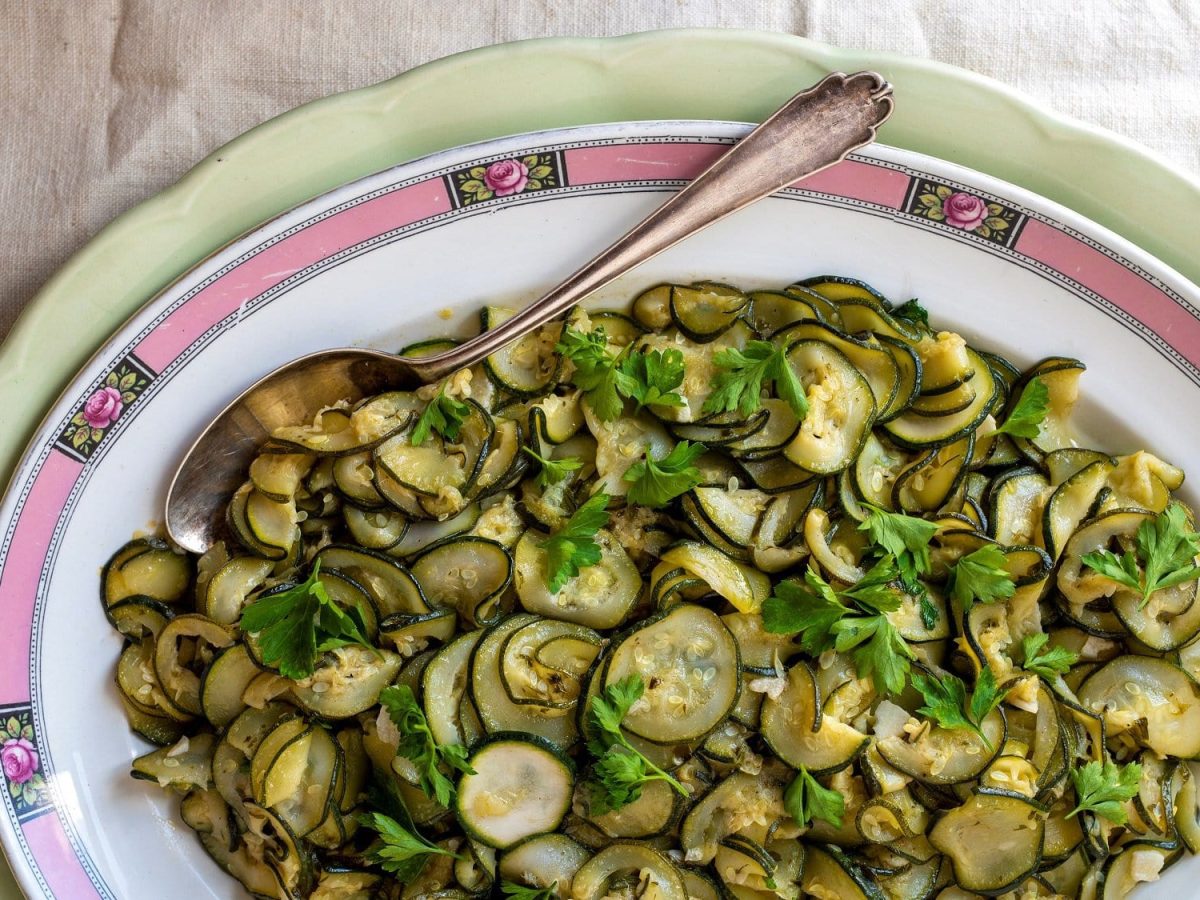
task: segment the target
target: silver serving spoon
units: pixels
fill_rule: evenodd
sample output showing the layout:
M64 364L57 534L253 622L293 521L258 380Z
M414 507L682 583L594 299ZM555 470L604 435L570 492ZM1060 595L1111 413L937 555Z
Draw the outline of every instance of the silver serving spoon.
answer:
M389 389L408 389L436 381L491 354L573 307L588 295L671 246L736 211L833 164L874 140L877 127L889 117L893 109L892 87L876 72L834 74L795 96L675 195L579 270L509 320L446 352L416 360L369 349L337 349L318 352L293 360L254 383L223 410L189 450L170 485L166 507L166 527L172 539L183 548L199 553L211 546L220 531L229 497L245 479L248 466L259 448L277 426L311 421L320 409L341 400L353 401Z

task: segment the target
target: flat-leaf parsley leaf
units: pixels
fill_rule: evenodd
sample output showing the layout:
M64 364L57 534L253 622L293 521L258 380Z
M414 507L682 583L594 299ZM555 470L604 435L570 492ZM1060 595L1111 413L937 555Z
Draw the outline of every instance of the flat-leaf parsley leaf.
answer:
M574 363L574 371L571 377L572 383L584 391L584 398L595 415L603 421L612 421L620 415L624 407L623 396L631 396L637 386L635 380L619 369L617 355L607 350L607 338L604 328L600 326L587 333L565 327L555 350Z
M1026 671L1030 671L1052 681L1059 675L1067 673L1080 658L1078 654L1064 647L1056 646L1042 651L1049 640L1049 634L1039 632L1028 636L1023 640L1024 660L1022 666Z
M552 535L541 545L546 555L546 567L547 585L551 592L557 594L570 579L578 576L582 568L594 565L601 560L601 549L594 539L597 532L609 522L607 507L610 497L604 493L596 493L575 511L565 525Z
M680 442L662 459L656 460L650 455L651 451L647 447L643 459L633 464L624 475L624 481L631 483L626 495L631 503L654 508L664 507L673 499L683 494L700 484L702 478L694 462L708 450L703 443L690 443L685 440Z
M1004 692L1000 690L990 669L985 667L981 670L968 702L965 683L954 675L940 672L936 677L913 673L910 680L923 698L926 704L919 708L918 712L936 721L941 727L949 729L966 729L975 732L990 748L991 745L980 727L987 715L997 707L1003 698Z
M1195 558L1200 552L1200 535L1190 530L1186 511L1180 503L1172 502L1165 511L1141 523L1136 531L1133 547L1119 556L1109 549L1101 549L1084 554L1082 560L1085 565L1106 577L1141 594L1143 607L1156 591L1200 578L1200 571Z
M395 754L411 761L418 771L422 790L445 808L451 804L455 791L454 784L440 769L441 763L465 774L475 774L467 761L467 748L460 744L437 745L425 716L410 687L406 685L394 685L382 689L379 700L401 737Z
M314 565L307 580L288 589L262 597L247 606L241 616L240 627L245 632L256 635L263 662L278 669L284 677L297 680L313 675L318 655L342 646L360 645L373 650L365 635L365 625L357 609L344 610L332 601L319 578L319 559Z
M703 405L702 410L705 414L737 411L743 415L749 415L760 408L763 383L771 380L779 397L788 403L797 417L803 419L808 410L808 402L802 385L786 356L786 350L767 341L753 340L748 342L744 350L730 347L717 352L713 358L713 365L720 370L712 380L713 390Z
M949 570L948 591L965 613L975 601L987 603L1010 597L1015 593L1015 581L1005 566L1006 558L1004 551L996 544L985 544L974 551L961 557Z
M621 723L631 708L643 695L645 686L640 676L634 674L607 686L589 702L587 714L588 751L596 758L588 786L591 811L598 815L617 810L638 799L644 785L657 780L664 781L685 798L689 793L681 783L653 763L632 746L621 729Z
M1119 826L1127 822L1127 813L1123 804L1138 794L1142 772L1141 765L1131 763L1122 767L1108 759L1103 764L1095 760L1079 768L1073 768L1069 774L1077 796L1077 807L1068 815L1073 815L1082 811L1090 811Z
M372 812L359 817L360 824L377 832L382 845L369 852L370 859L388 872L395 875L402 882L407 883L418 875L430 856L439 855L462 859L459 855L430 842L418 833L405 828L393 818L378 812Z
M433 431L451 441L457 440L461 426L470 413L470 406L446 394L444 386L425 407L411 433L410 440L415 447L423 444L430 436Z
M583 461L574 457L566 457L559 459L545 458L529 447L522 447L523 452L539 463L540 468L538 473L535 477L535 484L543 490L566 479L571 473L582 468Z
M626 353L620 360L619 369L630 381L617 384L619 390L634 401L638 409L648 406L663 406L680 407L686 403L677 390L684 380L685 368L682 352L675 348L664 351L656 350Z
M837 828L842 826L845 810L845 799L840 793L825 787L811 775L805 767L801 766L798 773L785 790L783 800L785 809L799 825L805 826L811 823L813 819L819 819Z
M1045 419L1049 408L1049 391L1045 384L1035 376L1025 385L1019 398L1012 411L1003 423L997 428L996 432L1029 439L1037 438L1040 432L1040 426Z

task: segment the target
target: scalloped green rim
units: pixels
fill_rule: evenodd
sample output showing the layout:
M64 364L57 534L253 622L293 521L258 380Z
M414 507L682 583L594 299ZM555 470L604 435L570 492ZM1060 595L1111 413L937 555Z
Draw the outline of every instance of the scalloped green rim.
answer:
M148 299L212 251L272 216L335 186L427 153L507 134L595 122L676 118L759 121L791 94L833 70L878 69L894 84L898 108L880 136L884 142L951 160L1008 180L1073 208L1136 243L1192 279L1200 282L1200 258L1194 254L1193 214L1200 205L1200 181L1147 149L1114 134L1049 112L1019 92L976 74L942 64L884 53L844 50L790 35L717 29L684 29L596 39L542 39L485 47L426 64L378 85L318 100L257 126L210 155L173 186L114 220L66 263L30 303L0 350L0 408L8 410L9 427L0 434L0 466L9 473L44 411L99 344Z
M1200 207L1200 181L1143 147L1107 131L1052 113L1017 91L966 70L891 54L845 50L785 34L689 28L598 39L544 39L487 47L438 60L377 85L315 101L258 126L218 150L168 189L117 218L69 260L32 300L0 350L0 408L7 409L9 425L0 436L0 464L9 472L44 412L81 365L136 309L203 257L261 222L335 186L427 153L507 134L595 122L676 118L758 121L790 95L832 70L878 69L896 86L897 110L880 137L884 142L951 160L1008 180L1071 207L1143 247L1194 281L1200 281L1200 258L1194 252L1193 212ZM20 897L7 872L0 870L0 897Z

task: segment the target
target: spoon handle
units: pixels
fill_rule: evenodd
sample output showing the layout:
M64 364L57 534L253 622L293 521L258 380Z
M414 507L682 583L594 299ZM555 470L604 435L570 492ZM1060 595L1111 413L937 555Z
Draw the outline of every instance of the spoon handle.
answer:
M676 194L567 279L505 322L444 353L417 359L405 359L406 366L421 382L430 383L475 363L573 307L586 296L678 242L746 206L842 160L848 153L874 141L876 129L890 116L893 106L891 85L873 71L848 75L833 73L812 88L799 93Z

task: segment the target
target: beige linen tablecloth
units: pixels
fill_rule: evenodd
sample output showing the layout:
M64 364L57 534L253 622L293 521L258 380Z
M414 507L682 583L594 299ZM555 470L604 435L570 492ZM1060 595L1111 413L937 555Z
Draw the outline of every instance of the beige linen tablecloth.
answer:
M926 56L975 70L1027 91L1050 106L1141 141L1191 170L1200 172L1200 117L1195 89L1200 67L1200 3L1188 0L871 0L340 0L0 0L0 191L5 213L0 222L0 241L7 265L0 267L0 336L45 279L108 220L178 179L188 168L239 133L289 108L324 95L377 82L428 60L485 44L550 35L605 35L657 28L691 26L755 28L795 33L836 44Z
M497 42L554 35L610 35L657 28L693 26L750 28L789 32L841 45L933 57L997 78L1059 110L1141 141L1193 172L1200 172L1200 119L1195 91L1200 65L1200 5L1193 0L898 0L607 0L48 0L0 0L0 193L4 214L0 221L0 336L54 269L109 220L173 182L198 161L246 129L308 100L379 81L446 54ZM0 865L0 898L18 896Z

